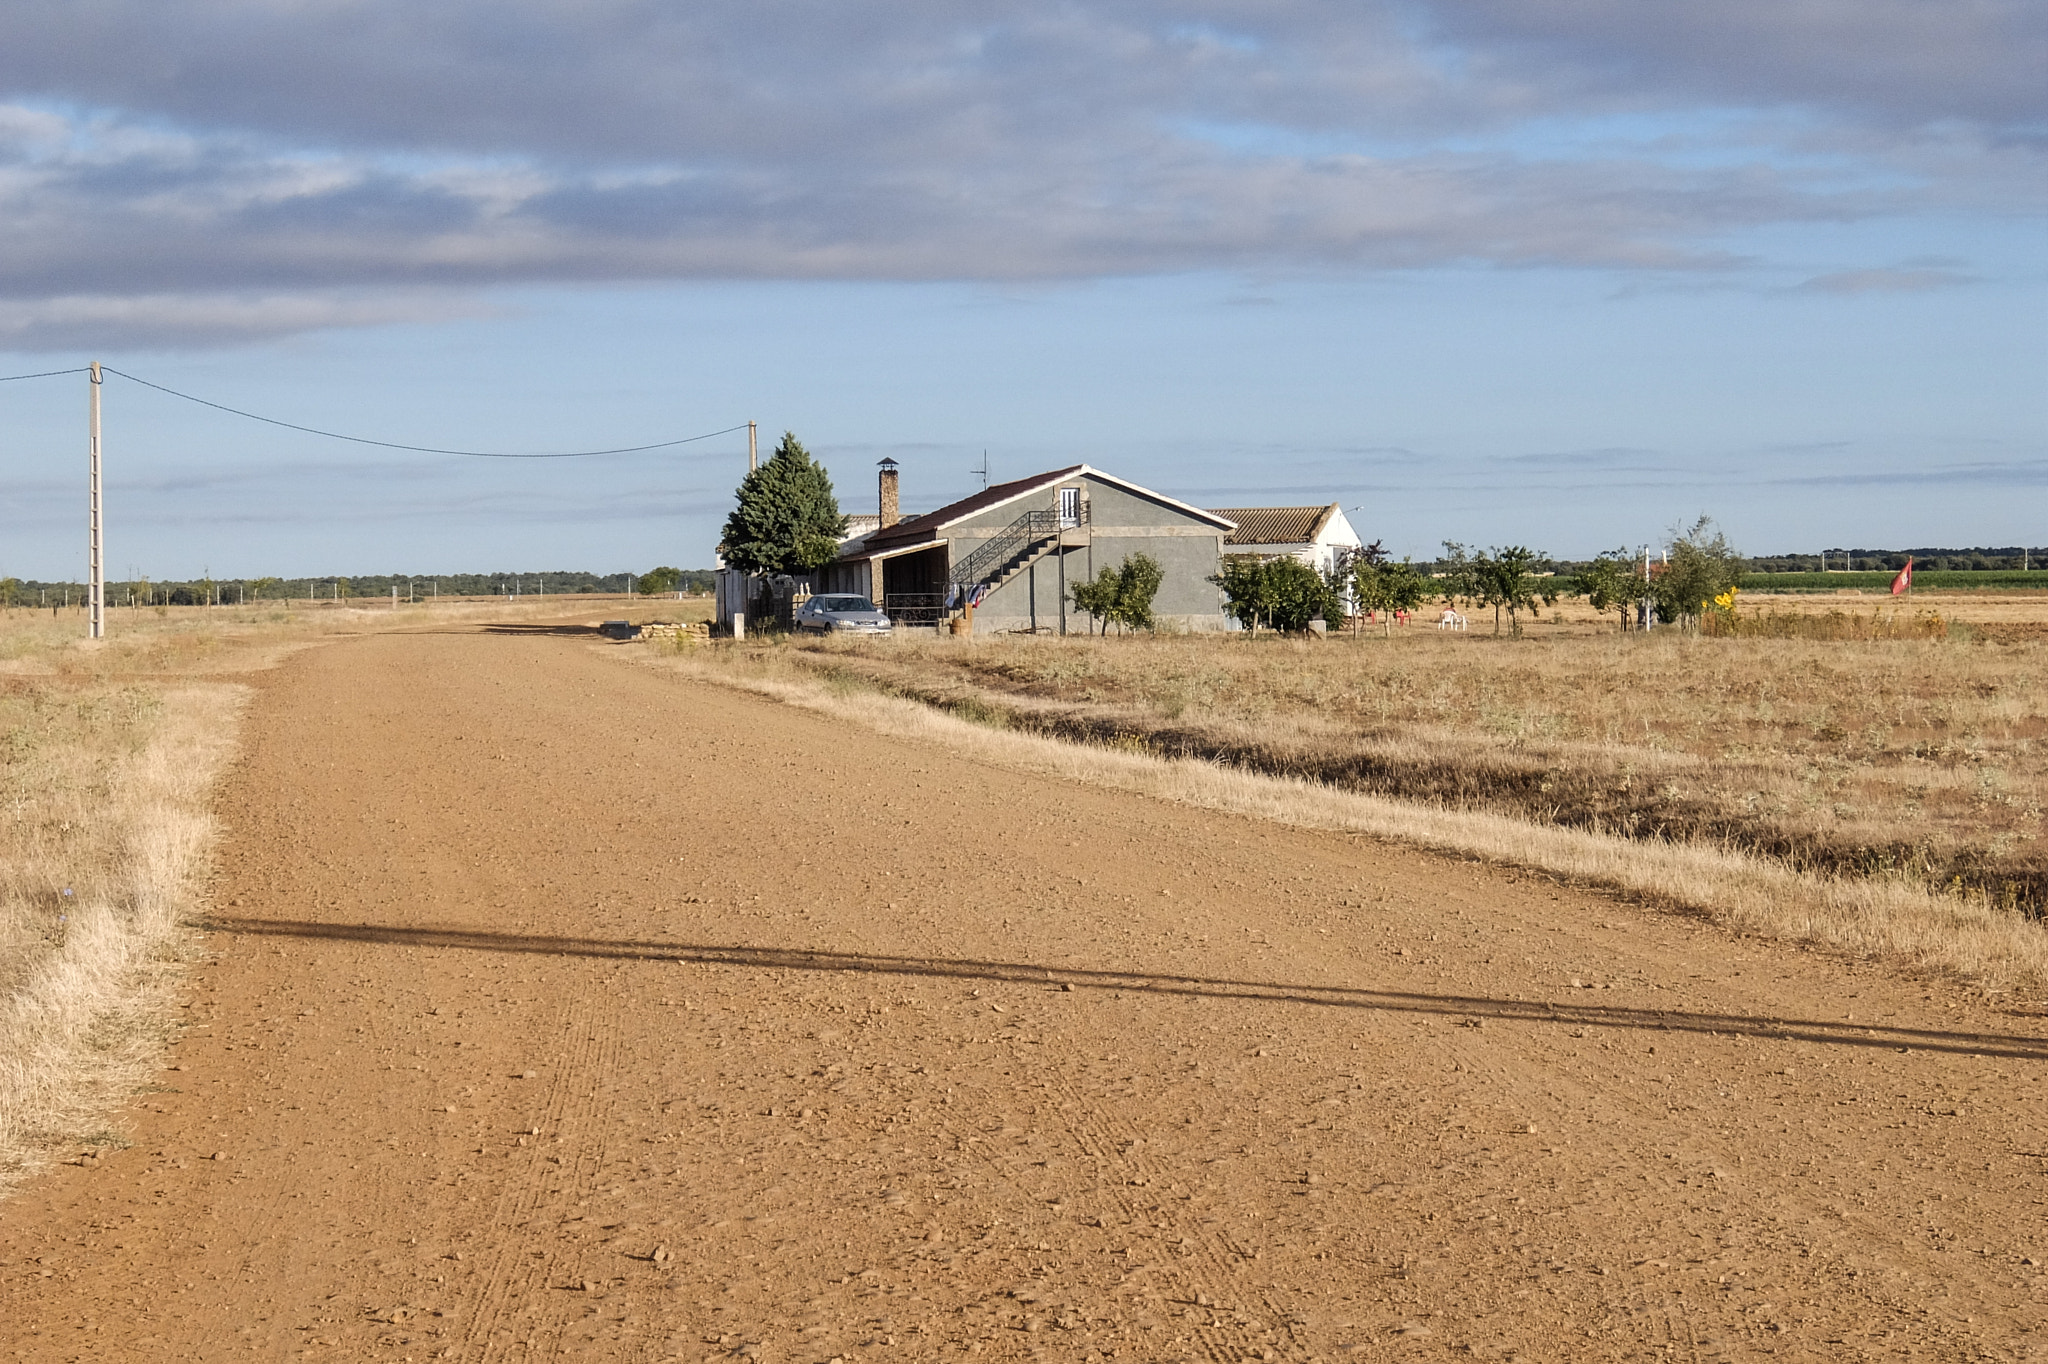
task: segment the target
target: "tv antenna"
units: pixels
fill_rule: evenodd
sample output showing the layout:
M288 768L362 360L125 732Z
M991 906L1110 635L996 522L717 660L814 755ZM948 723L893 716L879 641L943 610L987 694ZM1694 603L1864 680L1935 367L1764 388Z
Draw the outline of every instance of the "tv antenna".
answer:
M980 465L971 471L977 474L984 489L990 485L990 469L988 459L988 451L984 449Z

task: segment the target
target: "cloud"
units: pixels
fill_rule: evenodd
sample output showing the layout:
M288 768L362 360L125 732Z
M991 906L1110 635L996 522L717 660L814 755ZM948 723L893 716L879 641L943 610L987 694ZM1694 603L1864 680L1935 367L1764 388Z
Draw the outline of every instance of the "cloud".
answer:
M1146 163L1117 165L1029 152L970 195L945 168L901 167L880 185L862 173L758 168L630 178L536 165L469 169L409 168L394 158L267 153L244 145L166 146L143 139L110 151L81 126L70 151L0 156L0 295L18 298L232 289L446 286L513 281L689 277L1039 280L1262 264L1401 268L1459 261L1694 269L1716 260L1688 240L1759 219L1838 216L1842 196L1817 196L1767 169L1688 171L1643 163L1541 165L1477 155L1242 157L1192 144L1158 145Z
M472 295L442 292L384 290L359 294L314 291L63 295L15 300L0 310L0 350L38 348L85 349L116 335L127 346L173 345L190 348L339 327L355 327L483 315L491 309Z
M1972 282L1970 275L1953 270L1923 267L1899 267L1895 268L1873 268L1834 272L1813 277L1794 287L1794 292L1843 296L1898 293L1915 293L1954 287Z
M2044 177L2043 21L2038 7L2005 0L1792 0L1647 7L1615 0L1125 3L846 6L817 0L713 0L681 7L642 0L274 3L266 0L13 0L0 15L0 298L11 301L0 345L190 342L407 318L424 301L506 283L722 278L1038 281L1202 269L1260 272L1557 265L1658 274L1737 270L1723 239L1757 225L1873 218L1957 199L2008 209Z
M1554 88L1566 84L1639 101L1652 92L1679 93L1726 106L1780 105L1847 113L1897 126L1962 122L2039 139L2048 116L2048 9L2031 0L1716 0L1711 4L1645 5L1636 0L1463 0L1430 8L1444 37L1491 52L1503 68Z
M1596 449L1529 453L1492 456L1492 462L1514 466L1562 469L1607 469L1655 467L1669 457L1658 451L1628 446Z
M2048 487L2048 460L2022 457L2003 462L1964 462L1909 469L1828 472L1804 476L1770 478L1763 481L1775 486L1826 487L1948 487L1970 485L2001 487Z

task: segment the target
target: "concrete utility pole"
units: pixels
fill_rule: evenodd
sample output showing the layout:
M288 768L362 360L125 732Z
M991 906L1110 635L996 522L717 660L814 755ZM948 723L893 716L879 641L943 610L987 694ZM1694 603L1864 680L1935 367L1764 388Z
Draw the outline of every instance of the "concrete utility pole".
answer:
M757 423L750 420L748 424L749 440L749 468L750 472L758 469L757 428Z
M103 567L101 402L102 373L99 362L93 361L90 366L89 400L89 516L90 520L89 549L90 637L96 639L104 637L104 590Z

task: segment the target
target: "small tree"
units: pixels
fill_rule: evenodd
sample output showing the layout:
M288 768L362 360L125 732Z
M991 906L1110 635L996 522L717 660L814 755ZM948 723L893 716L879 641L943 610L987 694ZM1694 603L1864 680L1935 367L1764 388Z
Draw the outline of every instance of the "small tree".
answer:
M676 591L682 577L682 571L673 567L659 566L639 575L636 586L641 595L665 595Z
M737 504L725 523L721 551L728 565L749 572L806 574L832 561L846 528L829 475L792 434L787 431L772 456L759 468L749 472L737 491Z
M1556 593L1543 590L1529 572L1544 556L1519 545L1472 554L1459 542L1446 541L1441 593L1446 604L1455 605L1461 601L1494 609L1494 635L1500 634L1501 611L1506 608L1512 635L1520 636L1519 612L1556 601Z
M1153 630L1155 623L1151 607L1164 577L1162 566L1149 555L1140 552L1126 555L1117 567L1104 566L1092 582L1084 581L1071 586L1069 595L1077 608L1108 624L1115 623L1120 631Z
M1264 560L1252 555L1232 555L1224 557L1221 572L1212 579L1223 591L1225 598L1225 614L1237 620L1247 629L1255 632L1261 622L1269 617L1273 604Z
M1439 560L1440 571L1435 581L1438 594L1445 605L1454 608L1461 604L1474 605L1482 603L1482 592L1478 581L1475 562L1462 542L1443 541L1444 556Z
M1668 620L1685 622L1696 629L1699 619L1712 602L1738 583L1741 564L1740 555L1727 541L1710 517L1703 515L1685 531L1673 529L1668 562L1654 582L1658 611Z
M0 605L9 608L14 607L21 592L20 581L12 576L0 578Z
M1595 611L1618 610L1622 630L1627 630L1632 607L1643 598L1644 580L1636 570L1633 554L1625 547L1603 552L1571 579L1571 590L1585 597Z
M1352 562L1352 590L1359 608L1383 615L1385 633L1389 638L1394 613L1414 610L1429 595L1430 585L1410 561L1372 563L1360 557Z

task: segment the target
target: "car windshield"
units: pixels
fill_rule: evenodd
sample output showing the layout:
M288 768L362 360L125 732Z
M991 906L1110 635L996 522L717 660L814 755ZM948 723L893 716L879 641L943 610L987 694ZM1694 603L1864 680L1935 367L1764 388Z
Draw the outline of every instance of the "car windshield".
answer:
M871 612L875 610L874 605L864 596L824 596L813 599L814 609L825 612Z

